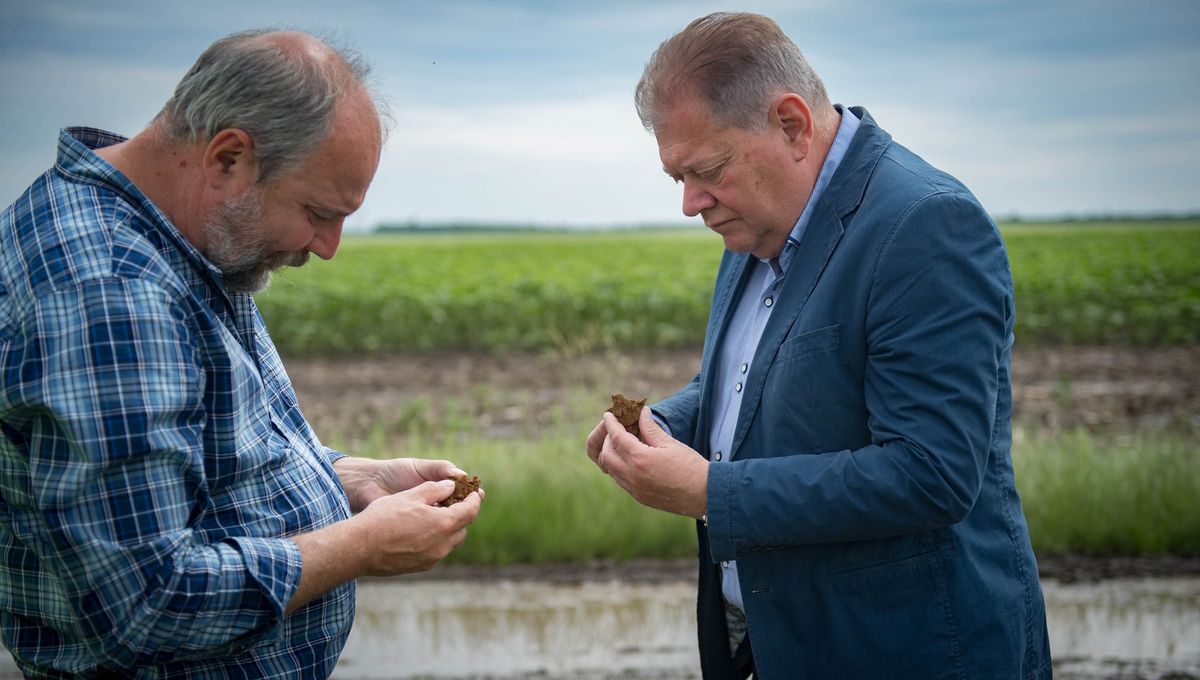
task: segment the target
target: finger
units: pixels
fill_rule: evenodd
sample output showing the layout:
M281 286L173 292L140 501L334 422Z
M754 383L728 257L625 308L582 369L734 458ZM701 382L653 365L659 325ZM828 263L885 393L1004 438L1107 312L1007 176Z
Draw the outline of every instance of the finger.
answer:
M608 432L606 440L606 446L610 443L614 455L624 460L634 447L645 446L637 437L627 431L623 425L611 413L605 413L605 422Z
M642 439L648 446L662 446L674 440L658 425L654 418L651 409L644 406L639 416L639 428L642 435Z
M451 462L447 460L428 460L418 459L414 461L414 466L418 473L423 479L433 481L446 479L455 475L465 475L466 473Z
M453 492L455 485L453 481L449 480L442 480L438 481L427 481L403 493L412 495L422 502L427 505L436 505L450 496Z
M463 500L449 507L449 509L455 517L457 526L461 528L473 523L477 517L481 508L482 496L476 492L472 492Z
M615 466L621 465L622 459L616 450L614 440L612 436L606 436L600 452L597 458L597 464L605 474L612 476Z
M594 428L588 436L586 442L586 447L587 453L590 459L595 462L600 451L607 432L605 423L602 419Z
M618 434L629 434L616 417L609 412L604 413L604 423L609 437L615 439Z

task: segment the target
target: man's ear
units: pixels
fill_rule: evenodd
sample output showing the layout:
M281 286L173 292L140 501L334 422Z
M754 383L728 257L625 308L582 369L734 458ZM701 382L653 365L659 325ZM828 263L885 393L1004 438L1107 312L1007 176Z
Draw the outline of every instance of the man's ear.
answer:
M813 117L811 110L806 102L800 95L793 93L786 93L778 97L774 102L770 111L770 122L785 135L787 142L793 149L793 154L797 161L807 156L814 136Z
M206 146L202 160L202 168L209 187L228 190L234 194L239 194L257 181L258 175L258 166L254 151L253 140L247 132L238 128L227 128L218 132Z

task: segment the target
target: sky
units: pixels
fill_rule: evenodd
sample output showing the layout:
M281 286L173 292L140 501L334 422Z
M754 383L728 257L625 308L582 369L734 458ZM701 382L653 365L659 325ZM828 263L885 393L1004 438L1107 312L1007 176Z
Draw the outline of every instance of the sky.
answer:
M0 204L7 204L53 163L57 131L64 126L90 125L132 136L154 117L192 62L213 40L236 30L260 27L298 28L330 37L361 52L374 66L373 85L389 104L395 122L373 185L346 228L363 231L385 223L439 224L454 221L572 227L691 223L680 211L681 190L662 172L654 137L640 126L631 97L646 60L658 44L698 17L713 11L749 11L769 15L798 44L836 102L864 107L899 142L963 181L997 218L1200 212L1200 0L766 0L759 2L525 0L318 1L0 0Z

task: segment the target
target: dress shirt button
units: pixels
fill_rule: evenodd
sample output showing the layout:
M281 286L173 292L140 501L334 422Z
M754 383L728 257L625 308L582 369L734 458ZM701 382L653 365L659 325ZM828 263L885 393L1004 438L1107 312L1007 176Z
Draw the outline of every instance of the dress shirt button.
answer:
M723 456L723 452L719 451L715 453L714 458L717 461L721 461Z
M767 297L764 301L764 305L767 307L771 307L773 304L773 297Z
M722 561L721 564L722 567L727 569L729 566L729 562L727 561Z
M741 382L740 382L735 385L735 392L741 393L743 386Z
M743 374L747 372L748 368L748 363L742 363L740 367L740 370Z

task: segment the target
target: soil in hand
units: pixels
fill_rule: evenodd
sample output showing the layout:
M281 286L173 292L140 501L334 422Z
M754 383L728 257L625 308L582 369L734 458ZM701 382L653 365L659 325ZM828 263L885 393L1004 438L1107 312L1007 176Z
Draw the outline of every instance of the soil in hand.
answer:
M612 394L612 407L607 411L613 414L628 432L641 439L640 430L638 423L641 411L647 399L634 400L627 398L622 393Z
M471 493L480 488L480 481L478 476L454 475L449 478L455 481L455 489L449 497L437 504L442 507L448 507L464 500Z

